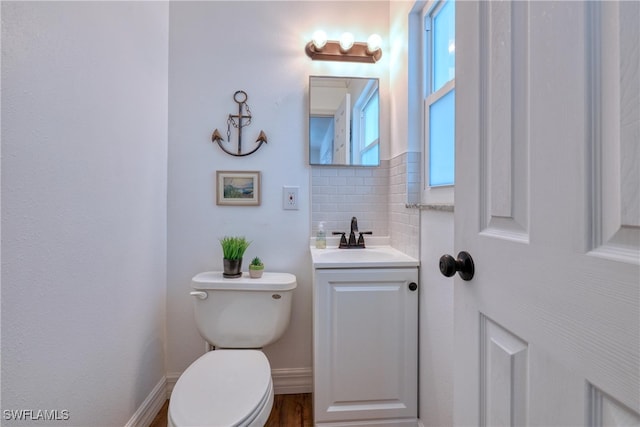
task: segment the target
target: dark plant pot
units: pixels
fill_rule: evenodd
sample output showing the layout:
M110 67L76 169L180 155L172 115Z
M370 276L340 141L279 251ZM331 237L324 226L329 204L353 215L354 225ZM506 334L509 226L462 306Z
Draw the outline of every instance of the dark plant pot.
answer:
M238 278L242 276L241 268L242 266L242 258L233 260L227 259L223 259L223 278Z

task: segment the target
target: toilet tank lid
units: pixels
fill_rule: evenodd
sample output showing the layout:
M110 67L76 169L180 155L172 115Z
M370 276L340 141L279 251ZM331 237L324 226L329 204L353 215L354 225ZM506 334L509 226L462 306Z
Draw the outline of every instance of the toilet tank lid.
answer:
M203 272L196 275L192 278L192 288L200 290L234 290L257 291L286 291L295 289L297 286L296 276L289 273L264 272L261 278L255 279L250 277L248 273L243 273L242 277L230 279L224 278L222 272L211 271L209 272Z

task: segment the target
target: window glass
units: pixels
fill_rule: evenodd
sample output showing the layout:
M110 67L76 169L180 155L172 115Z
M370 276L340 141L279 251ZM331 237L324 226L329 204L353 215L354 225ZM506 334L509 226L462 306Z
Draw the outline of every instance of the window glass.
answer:
M454 135L455 123L455 91L452 90L429 106L429 119L430 123L429 132L429 139L430 143L429 152L429 186L435 186L450 185L454 183L455 149L455 139Z
M374 165L378 163L379 155L379 146L380 145L376 144L366 150L362 152L362 164L365 165Z
M455 6L454 1L447 1L433 18L433 50L432 62L433 66L433 82L432 91L434 92L441 88L447 82L455 77Z

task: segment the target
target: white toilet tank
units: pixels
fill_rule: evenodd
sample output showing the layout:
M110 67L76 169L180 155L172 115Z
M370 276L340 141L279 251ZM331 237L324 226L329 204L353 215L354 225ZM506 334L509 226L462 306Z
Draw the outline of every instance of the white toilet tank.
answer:
M297 287L296 277L288 273L275 273L265 272L260 279L251 279L246 272L241 278L231 279L223 278L222 272L203 272L193 277L192 283L195 319L198 330L205 340L218 348L261 348L279 339L289 325L293 290Z

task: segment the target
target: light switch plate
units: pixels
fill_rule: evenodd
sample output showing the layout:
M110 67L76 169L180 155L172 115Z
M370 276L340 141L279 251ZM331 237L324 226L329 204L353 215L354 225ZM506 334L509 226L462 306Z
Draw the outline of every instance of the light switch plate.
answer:
M298 210L299 196L299 187L295 186L283 186L283 210Z

